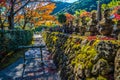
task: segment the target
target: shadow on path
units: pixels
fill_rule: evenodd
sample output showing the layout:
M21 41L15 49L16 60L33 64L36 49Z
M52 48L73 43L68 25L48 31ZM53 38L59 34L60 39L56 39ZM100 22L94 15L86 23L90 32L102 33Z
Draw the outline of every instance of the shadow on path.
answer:
M21 58L17 61L5 69L1 71L0 72L0 80L60 80L59 74L58 74L56 70L56 66L55 66L51 57L51 55L48 51L47 48L43 48L42 51L43 61L43 65L41 61L41 56L40 49L38 48L29 48L31 49L27 49L29 50L25 52L25 58L26 58L25 63L25 67L23 72L23 67L24 59L22 58ZM42 40L42 36L39 34L40 35L36 34L38 35L34 35L34 45L41 45L41 44L45 45L44 41Z

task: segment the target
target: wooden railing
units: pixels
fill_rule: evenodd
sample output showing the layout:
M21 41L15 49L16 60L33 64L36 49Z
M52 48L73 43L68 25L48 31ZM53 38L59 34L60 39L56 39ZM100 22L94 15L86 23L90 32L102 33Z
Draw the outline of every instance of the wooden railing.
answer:
M35 46L36 45L32 45L30 46L19 46L18 49L22 49L35 48L40 48L40 55L41 53L40 57L37 57L37 58L40 58L41 60L41 64L42 68L44 66L43 59L42 49L45 48L45 45L41 45ZM27 59L36 59L36 57L33 57L35 58L25 58L25 53L24 55L24 62L23 67L22 78L24 78L24 74L25 68L26 67L25 63ZM43 69L44 69L45 68L43 68Z

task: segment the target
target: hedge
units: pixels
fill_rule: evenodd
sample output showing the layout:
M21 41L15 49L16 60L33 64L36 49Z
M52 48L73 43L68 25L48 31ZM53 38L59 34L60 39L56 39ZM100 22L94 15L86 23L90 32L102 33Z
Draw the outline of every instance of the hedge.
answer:
M101 36L94 36L90 37L75 35L70 35L61 33L53 32L45 32L41 35L43 35L44 39L49 50L53 55L54 63L55 63L57 67L60 72L61 80L118 80L117 78L118 76L116 72L114 71L118 71L113 68L117 65L114 61L116 56L116 54L117 52L120 47L120 41L118 40L112 39L114 38L109 38ZM118 57L116 60L118 60L120 61ZM114 77L114 75L117 75L117 76ZM117 69L119 69L118 67ZM120 65L119 66L120 68Z
M0 61L5 55L6 57L7 53L9 53L11 51L15 51L18 47L19 46L26 45L30 44L32 40L33 32L28 30L9 30L1 31L0 29Z

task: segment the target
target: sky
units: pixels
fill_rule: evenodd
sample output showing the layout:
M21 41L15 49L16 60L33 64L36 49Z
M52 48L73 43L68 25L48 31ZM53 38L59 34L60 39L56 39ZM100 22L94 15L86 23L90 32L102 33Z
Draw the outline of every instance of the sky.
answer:
M60 1L72 3L73 2L78 1L76 0L62 0Z
M66 0L66 2L72 3L73 2L78 1L76 0Z

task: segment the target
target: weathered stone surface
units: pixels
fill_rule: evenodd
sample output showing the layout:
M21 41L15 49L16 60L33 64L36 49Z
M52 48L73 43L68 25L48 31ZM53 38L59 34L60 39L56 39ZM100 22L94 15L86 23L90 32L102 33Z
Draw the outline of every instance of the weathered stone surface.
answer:
M115 59L114 66L115 64L115 71L114 76L115 80L120 80L120 48L117 52Z
M92 40L88 40L88 38L83 36L71 35L67 35L60 33L43 33L44 37L44 38L48 38L44 41L48 44L47 45L48 49L52 49L50 50L55 52L50 52L54 54L53 55L54 61L56 65L61 72L60 75L62 80L114 80L114 75L113 77L114 71L114 62L115 56L119 46L120 46L120 41L114 40L102 40L97 37L96 39ZM55 40L53 45L52 43L55 37L57 38L56 41ZM48 42L48 40L50 41L52 42ZM63 35L65 36L62 36ZM66 36L68 37L65 37ZM52 44L52 47L51 45Z

